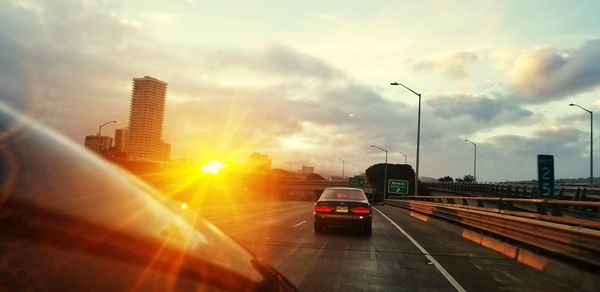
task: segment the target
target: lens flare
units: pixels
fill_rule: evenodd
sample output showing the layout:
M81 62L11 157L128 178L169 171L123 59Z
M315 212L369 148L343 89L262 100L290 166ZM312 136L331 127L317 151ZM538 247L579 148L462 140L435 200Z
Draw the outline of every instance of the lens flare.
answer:
M208 162L200 168L201 170L202 171L209 174L216 174L225 167L224 163L220 161L212 160Z

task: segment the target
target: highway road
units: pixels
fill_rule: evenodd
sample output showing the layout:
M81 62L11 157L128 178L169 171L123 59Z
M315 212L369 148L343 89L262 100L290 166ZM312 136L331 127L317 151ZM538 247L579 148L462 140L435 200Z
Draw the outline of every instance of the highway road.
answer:
M202 215L258 256L267 260L302 291L572 291L570 287L560 281L519 263L512 259L462 238L455 227L432 220L425 222L410 216L406 210L391 206L375 206L372 236L367 237L352 229L332 228L323 233L313 233L312 202L262 202L235 206L205 207L201 210Z

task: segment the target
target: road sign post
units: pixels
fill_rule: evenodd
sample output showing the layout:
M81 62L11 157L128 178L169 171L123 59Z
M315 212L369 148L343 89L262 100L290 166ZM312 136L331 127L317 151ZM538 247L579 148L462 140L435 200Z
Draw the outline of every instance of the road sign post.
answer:
M538 193L540 197L546 199L553 198L555 189L554 188L554 162L553 155L537 155L538 173Z
M353 177L349 177L348 185L352 187L363 187L365 184L365 178L360 176L357 176Z
M409 181L407 180L399 180L391 179L389 180L388 181L388 188L387 192L390 194L394 194L407 195L409 191Z

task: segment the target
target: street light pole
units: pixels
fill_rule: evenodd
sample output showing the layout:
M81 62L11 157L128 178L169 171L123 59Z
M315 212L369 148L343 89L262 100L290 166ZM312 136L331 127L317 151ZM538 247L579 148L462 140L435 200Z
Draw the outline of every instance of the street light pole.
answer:
M404 160L404 164L407 164L407 155L404 153L399 151L399 153L403 155L405 159Z
M385 200L387 197L387 190L386 192L387 184L387 167L388 161L387 163L388 155L388 150L382 148L374 145L370 145L370 147L373 147L385 152L385 156L384 175L383 192L383 196Z
M345 161L342 159L340 159L342 163L342 179L346 178L345 177L345 171L344 166L345 168Z
M99 125L97 140L97 145L96 149L99 154L100 151L100 143L101 131L102 127L103 127L109 124L113 123L117 123L117 121L115 120L111 121L109 121L103 124Z
M398 82L393 82L389 84L395 86L399 85L405 88L413 93L418 96L419 100L418 107L418 118L417 139L416 164L416 168L415 191L415 195L419 195L419 160L420 138L420 130L421 102L421 94Z
M465 141L471 143L474 147L474 157L473 174L473 178L475 182L477 177L476 172L476 167L477 149L477 145L473 142L467 139L465 139Z
M576 104L572 103L568 105L571 106L576 106L582 109L590 114L590 186L593 185L593 112Z

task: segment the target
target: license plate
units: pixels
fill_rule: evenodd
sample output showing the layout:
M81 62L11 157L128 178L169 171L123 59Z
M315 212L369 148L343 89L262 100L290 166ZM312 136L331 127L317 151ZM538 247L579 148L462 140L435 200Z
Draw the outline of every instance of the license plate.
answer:
M335 210L336 212L340 212L347 213L348 211L348 207L346 206L336 206Z

